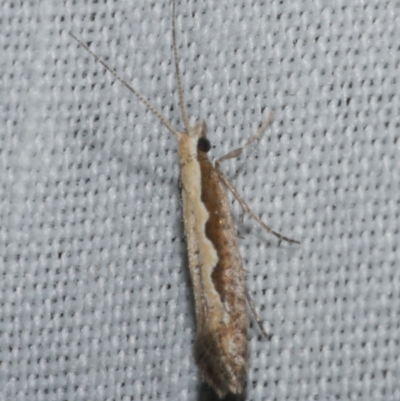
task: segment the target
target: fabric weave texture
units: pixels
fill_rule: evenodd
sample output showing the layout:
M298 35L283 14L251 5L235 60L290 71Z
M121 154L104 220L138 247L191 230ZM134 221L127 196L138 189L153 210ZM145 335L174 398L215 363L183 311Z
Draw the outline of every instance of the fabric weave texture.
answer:
M175 140L148 110L67 34L70 30L123 76L178 128L183 129L178 105L171 46L171 3L167 1L49 1L13 2L8 0L1 2L0 121L0 401L213 400L215 396L200 379L191 351L195 333L193 296L188 272L178 187L179 168ZM242 213L237 201L232 203L249 290L262 320L274 337L265 341L253 319L249 332L250 347L248 381L244 400L327 400L400 401L400 270L399 225L400 203L400 106L399 83L400 55L400 1L230 0L190 0L177 3L177 31L185 97L192 123L204 118L207 123L214 159L245 143L273 109L275 118L261 139L238 159L224 162L224 171L253 210L273 228L302 242L299 246L280 244Z

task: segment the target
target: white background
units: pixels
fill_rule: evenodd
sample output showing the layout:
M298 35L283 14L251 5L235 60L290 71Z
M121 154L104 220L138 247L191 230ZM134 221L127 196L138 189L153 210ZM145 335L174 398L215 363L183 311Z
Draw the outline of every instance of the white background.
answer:
M0 312L0 400L210 400L214 395L201 381L190 350L195 334L192 293L187 267L178 192L178 163L175 140L147 109L67 35L71 30L147 97L178 128L183 128L177 105L171 47L171 5L169 1L48 1L2 2L0 18ZM302 241L300 246L280 245L246 216L242 224L240 207L232 202L249 288L262 319L270 323L273 339L267 342L253 323L249 331L250 357L246 400L400 400L400 347L399 192L399 123L400 1L386 1L188 0L177 4L178 43L188 111L193 120L206 119L214 158L225 154L251 136L272 109L276 116L262 139L238 160L227 162L224 169L254 211L278 231Z

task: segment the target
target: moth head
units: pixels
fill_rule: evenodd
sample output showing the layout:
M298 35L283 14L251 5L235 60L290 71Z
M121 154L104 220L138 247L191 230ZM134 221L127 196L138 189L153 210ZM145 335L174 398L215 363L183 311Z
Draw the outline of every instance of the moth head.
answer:
M209 141L206 136L207 130L205 122L199 122L193 126L189 127L189 129L182 132L178 132L178 153L182 161L186 163L190 160L195 160L198 156L199 152L205 154L211 149L211 145Z
M193 134L197 139L197 149L202 152L207 153L211 148L211 144L206 135L207 135L207 127L205 121L196 124L193 128Z

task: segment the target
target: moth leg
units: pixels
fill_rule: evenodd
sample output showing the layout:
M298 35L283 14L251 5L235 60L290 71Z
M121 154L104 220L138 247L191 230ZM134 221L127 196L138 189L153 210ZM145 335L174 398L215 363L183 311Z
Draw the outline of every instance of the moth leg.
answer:
M255 135L248 140L244 145L230 152L226 155L216 160L215 164L215 168L220 178L236 198L240 204L244 212L247 213L255 220L268 232L272 234L277 237L281 241L285 241L291 243L295 243L299 244L300 242L296 240L288 238L277 232L263 222L250 208L227 177L223 174L220 168L220 164L221 162L229 159L238 157L242 153L244 149L259 138L264 131L266 127L270 122L272 118L274 113L272 111L267 118L263 123Z
M250 138L244 145L232 151L220 158L215 161L216 165L218 165L223 161L230 159L235 158L241 155L245 148L247 147L254 142L259 139L265 130L265 129L269 124L273 118L274 112L272 111L262 124L255 135Z
M216 164L217 168L219 168L220 163L226 160L238 157L240 156L246 147L247 147L255 141L259 139L262 134L267 126L273 118L274 112L272 111L267 118L262 124L255 135L248 140L244 145L232 151L220 158L216 160L215 164ZM245 212L243 209L243 214L242 214L241 219L242 223L244 220L244 216Z
M252 312L254 318L259 327L260 330L267 340L269 340L272 338L272 334L266 331L263 325L263 323L256 310L254 302L251 297L248 291L248 290L246 286L246 298Z
M287 237L275 231L267 225L252 211L248 205L240 195L236 189L226 176L220 171L219 164L216 164L216 167L215 167L219 177L236 198L240 204L243 210L247 213L256 221L268 232L272 234L277 237L281 241L287 241L285 242L300 244L300 242L296 240Z

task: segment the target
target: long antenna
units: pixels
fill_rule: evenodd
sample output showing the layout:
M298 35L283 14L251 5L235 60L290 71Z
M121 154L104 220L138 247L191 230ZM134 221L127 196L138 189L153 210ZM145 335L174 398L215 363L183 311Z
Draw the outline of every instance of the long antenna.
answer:
M148 110L153 113L170 132L174 135L176 139L179 139L180 135L178 131L174 129L167 119L153 106L151 104L148 100L129 84L112 68L98 56L86 45L80 40L76 37L69 31L70 36L74 39L90 54L107 70L119 81L132 93L146 106Z
M189 134L189 127L190 129L189 121L186 110L183 89L180 72L179 66L179 62L177 50L176 31L176 11L175 13L176 6L176 2L177 1L173 0L172 21L172 25L173 47L174 57L176 76L178 88L179 100L179 104L183 121L187 134Z

